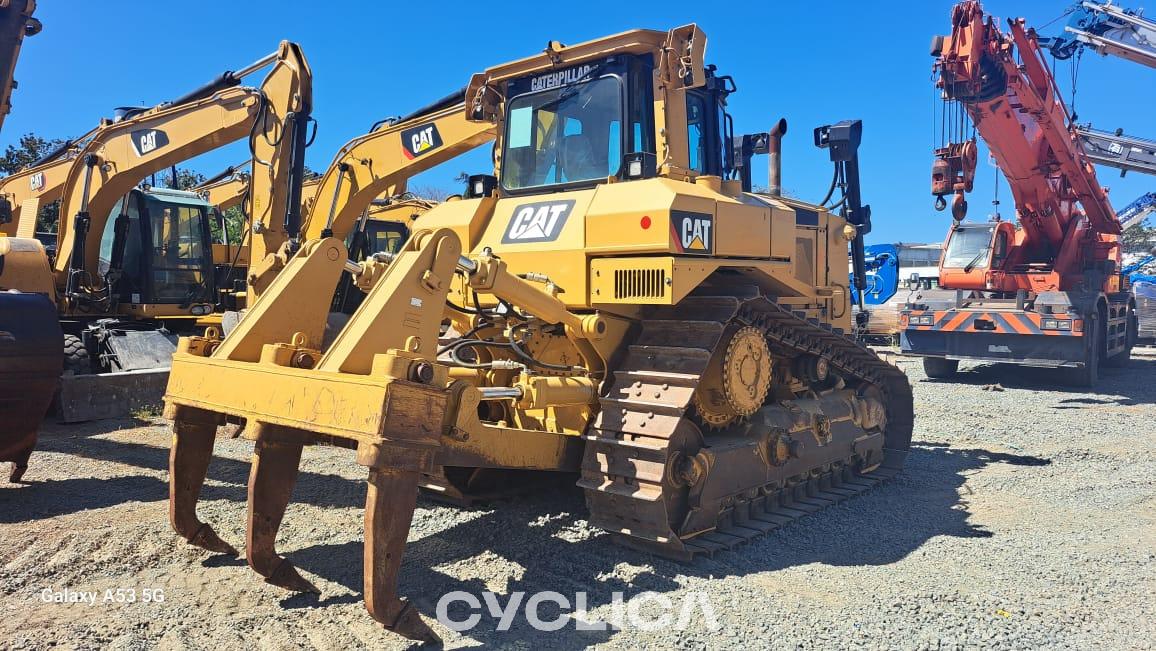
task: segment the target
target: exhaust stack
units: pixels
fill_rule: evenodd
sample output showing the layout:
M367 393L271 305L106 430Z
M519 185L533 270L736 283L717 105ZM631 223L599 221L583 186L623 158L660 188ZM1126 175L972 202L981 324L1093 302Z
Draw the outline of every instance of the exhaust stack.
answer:
M769 170L768 191L770 195L781 196L782 192L781 144L782 138L787 132L787 123L786 119L780 119L769 132L768 145Z

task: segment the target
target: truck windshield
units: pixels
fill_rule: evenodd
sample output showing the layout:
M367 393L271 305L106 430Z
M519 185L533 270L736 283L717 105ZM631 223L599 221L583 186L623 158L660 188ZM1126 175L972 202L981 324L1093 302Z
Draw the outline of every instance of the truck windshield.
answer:
M618 77L606 76L598 79L518 96L509 101L502 157L502 183L507 190L604 179L618 174L622 158L622 88Z
M987 267L991 251L992 234L995 230L995 226L969 226L954 229L949 240L942 264L943 268L966 268Z

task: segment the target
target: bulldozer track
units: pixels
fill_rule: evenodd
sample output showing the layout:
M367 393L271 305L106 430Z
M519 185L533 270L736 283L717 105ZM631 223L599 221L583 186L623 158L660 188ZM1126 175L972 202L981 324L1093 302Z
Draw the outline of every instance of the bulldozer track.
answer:
M836 329L779 304L752 287L713 295L693 295L674 306L658 308L648 313L601 399L601 412L586 432L587 443L579 485L585 490L593 524L616 535L617 542L682 561L734 548L795 520L866 491L900 473L909 446L913 421L912 391L904 373ZM856 467L854 458L805 469L760 485L743 487L716 513L713 526L678 533L677 520L693 506L671 477L679 447L698 432L691 413L692 397L715 350L724 342L724 333L732 326L754 326L763 332L774 355L780 359L806 354L820 356L843 377L878 387L887 415L882 461L869 468ZM740 439L739 427L698 435L707 447Z

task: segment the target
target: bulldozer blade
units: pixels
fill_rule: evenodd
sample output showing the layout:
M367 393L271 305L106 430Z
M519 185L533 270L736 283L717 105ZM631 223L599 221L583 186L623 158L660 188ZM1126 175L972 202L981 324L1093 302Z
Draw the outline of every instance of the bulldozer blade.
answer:
M390 630L412 640L434 643L441 641L436 634L421 618L416 609L397 595L397 582L407 538L416 504L418 489L421 473L415 470L399 470L394 468L370 467L366 503L364 555L364 595L366 606L372 617Z
M183 417L179 414L174 422L174 438L170 456L170 522L173 529L191 544L212 552L237 556L238 552L234 547L221 539L211 527L197 518L196 507L207 473L208 466L211 459L216 427L216 423L211 419Z
M22 479L38 437L38 428L47 411L57 387L63 364L63 338L55 306L48 298L40 294L0 292L0 463L11 461L14 465L9 476L9 481L15 483Z
M143 408L161 405L169 375L169 368L152 369L85 375L69 375L61 378L60 395L60 422L71 423L111 418L128 417L133 411Z
M247 559L251 568L265 578L266 582L292 591L321 594L319 589L299 575L291 562L276 553L275 541L295 484L303 448L303 444L271 440L265 433L266 426L258 425L259 432L254 452L248 486Z

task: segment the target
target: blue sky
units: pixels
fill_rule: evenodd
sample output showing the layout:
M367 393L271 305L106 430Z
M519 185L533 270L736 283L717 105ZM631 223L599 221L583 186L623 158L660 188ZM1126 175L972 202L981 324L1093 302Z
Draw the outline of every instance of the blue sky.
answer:
M784 187L802 199L819 200L830 178L830 162L810 141L813 127L851 117L865 121L861 154L864 200L873 206L875 228L870 241L939 241L951 218L932 209L929 175L933 137L932 116L940 104L932 85L929 45L933 34L949 32L950 2L771 2L718 4L617 2L512 3L493 5L475 2L341 2L267 1L136 2L109 0L104 2L52 1L38 3L44 32L25 41L16 73L19 83L0 143L3 147L29 130L50 138L80 135L120 105L154 104L180 95L228 69L236 69L275 49L281 38L300 42L313 68L317 139L307 154L310 167L322 171L340 146L383 117L407 113L464 85L474 71L539 52L550 39L570 44L636 27L664 29L696 21L708 36L707 60L738 82L730 106L738 132L764 131L781 115L791 124L784 146ZM1087 54L1081 64L1076 108L1080 121L1149 138L1156 137L1156 72L1124 61ZM1065 1L987 1L985 10L1000 17L1022 16L1047 36L1061 32L1064 20L1042 27L1065 11ZM483 149L426 173L412 184L457 189L453 179L461 172L488 172L490 155ZM1156 179L1099 168L1099 175L1118 208L1156 187ZM209 176L246 157L246 145L238 143L193 160L186 165ZM972 219L989 214L995 175L983 154L977 187L970 199ZM1000 190L1004 217L1015 215L1005 183ZM1061 87L1069 93L1068 64L1060 62ZM766 178L763 160L755 178Z

